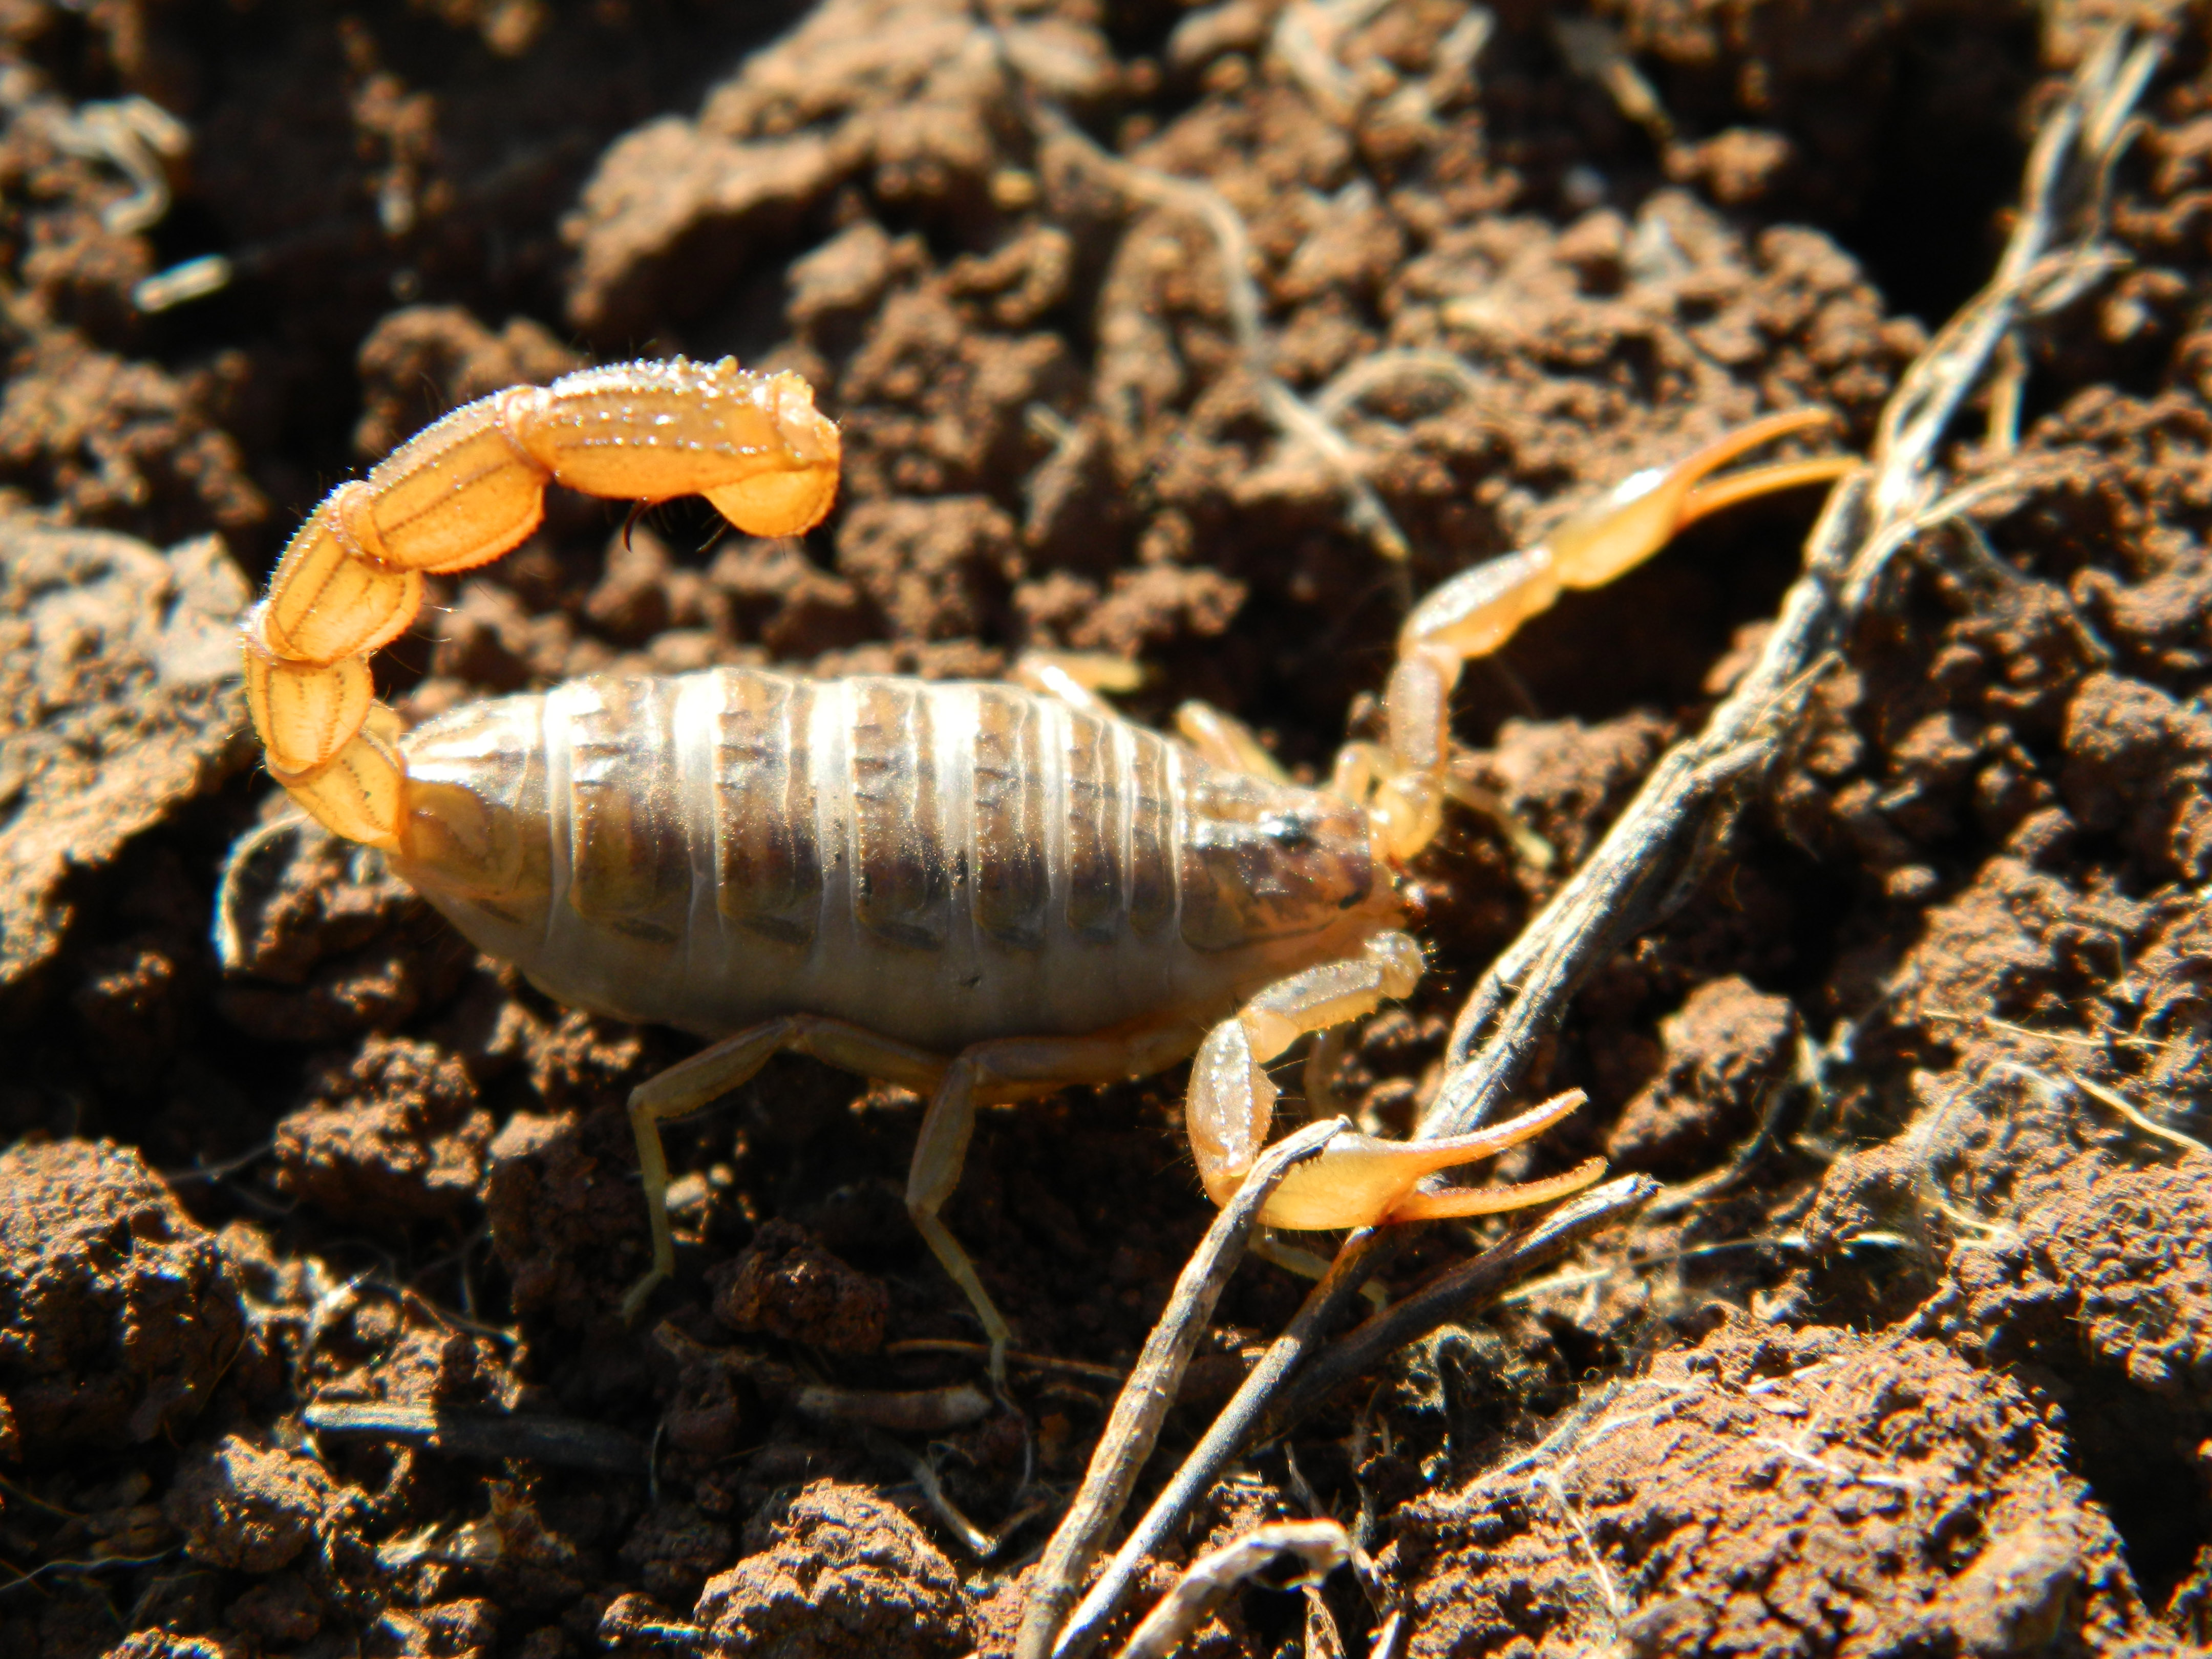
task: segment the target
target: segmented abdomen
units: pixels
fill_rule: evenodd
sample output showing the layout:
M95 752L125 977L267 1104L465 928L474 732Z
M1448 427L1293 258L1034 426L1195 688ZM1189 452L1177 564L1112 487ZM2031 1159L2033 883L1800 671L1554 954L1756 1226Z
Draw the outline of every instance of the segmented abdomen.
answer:
M670 680L596 679L458 710L409 739L411 832L398 868L488 951L513 958L561 1000L714 1035L772 1013L802 1010L851 1018L884 1034L948 1050L989 1036L1087 1031L1172 1008L1205 1018L1294 939L1326 933L1371 896L1363 823L1318 796L1214 773L1158 734L1006 686L872 678L827 682L730 668Z

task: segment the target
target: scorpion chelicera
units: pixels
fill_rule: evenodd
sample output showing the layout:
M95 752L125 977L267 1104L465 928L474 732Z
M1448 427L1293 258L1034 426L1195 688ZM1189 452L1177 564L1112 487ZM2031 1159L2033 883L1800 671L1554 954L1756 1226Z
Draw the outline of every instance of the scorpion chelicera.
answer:
M454 410L325 499L292 539L244 631L248 704L274 777L330 831L373 848L470 939L568 1005L695 1032L710 1045L636 1087L629 1101L649 1214L653 1265L624 1303L632 1316L674 1266L660 1127L740 1085L777 1051L801 1052L927 1097L906 1197L915 1225L982 1321L997 1373L1011 1331L939 1212L958 1181L977 1106L1152 1073L1196 1051L1185 1115L1200 1180L1217 1202L1231 1195L1267 1140L1277 1093L1265 1067L1302 1036L1336 1030L1412 990L1424 966L1398 896L1405 866L1438 831L1449 779L1449 695L1464 661L1492 650L1564 589L1607 583L1703 515L1759 493L1836 478L1850 461L1826 455L1711 475L1741 453L1828 418L1808 408L1757 419L1666 469L1639 472L1534 546L1470 568L1430 594L1407 617L1382 702L1383 740L1346 746L1325 788L1292 787L1227 717L1194 708L1175 739L1117 717L1061 662L1030 662L1013 685L719 669L671 678L598 678L459 708L409 733L374 696L368 659L417 615L426 576L479 567L520 544L539 523L547 484L646 503L702 494L742 532L793 536L822 520L836 492L841 439L801 378L677 360L607 367L500 392ZM1488 1189L1447 1185L1442 1174L1534 1136L1578 1103L1570 1094L1471 1135L1402 1142L1345 1132L1283 1181L1261 1214L1273 1228L1322 1230L1506 1211L1559 1197L1596 1179L1601 1159L1554 1178Z

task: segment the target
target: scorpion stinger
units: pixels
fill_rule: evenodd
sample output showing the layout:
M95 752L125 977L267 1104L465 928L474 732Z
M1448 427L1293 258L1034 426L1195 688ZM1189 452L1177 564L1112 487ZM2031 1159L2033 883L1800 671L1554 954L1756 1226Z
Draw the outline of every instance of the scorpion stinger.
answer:
M493 561L524 541L542 520L544 489L554 482L587 494L650 502L702 493L738 527L763 536L799 533L820 520L834 499L840 455L837 429L813 409L811 389L798 375L748 374L730 360L707 368L681 360L582 371L544 387L513 387L454 410L393 453L362 481L339 485L292 538L244 633L249 707L272 773L308 813L342 836L391 851L400 847L405 822L405 770L393 723L374 711L368 659L410 625L422 603L423 574L456 573Z

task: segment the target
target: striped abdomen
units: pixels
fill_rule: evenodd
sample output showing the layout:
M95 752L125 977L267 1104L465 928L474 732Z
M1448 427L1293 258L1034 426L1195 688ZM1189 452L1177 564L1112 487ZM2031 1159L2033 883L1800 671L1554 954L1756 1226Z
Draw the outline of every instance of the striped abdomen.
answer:
M397 867L484 949L512 959L562 1000L716 1035L772 1013L802 1010L849 1018L885 1034L946 1050L990 1036L1086 1032L1132 1018L1185 1012L1201 1024L1249 986L1340 949L1396 919L1387 884L1375 878L1359 815L1321 796L1215 772L1160 735L1006 686L872 678L822 683L763 671L721 670L671 680L596 679L458 710L408 739L410 827Z

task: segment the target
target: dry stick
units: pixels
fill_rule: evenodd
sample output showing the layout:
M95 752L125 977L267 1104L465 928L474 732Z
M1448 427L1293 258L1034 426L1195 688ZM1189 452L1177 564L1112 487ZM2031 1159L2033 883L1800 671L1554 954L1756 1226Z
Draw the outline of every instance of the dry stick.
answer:
M809 1385L799 1388L792 1397L792 1406L801 1414L819 1421L835 1422L910 1434L939 1434L977 1422L991 1412L994 1401L972 1385L963 1383L940 1389L904 1391L848 1389L827 1385Z
M1117 1659L1165 1659L1235 1589L1285 1553L1296 1553L1304 1560L1310 1577L1316 1580L1350 1561L1352 1548L1343 1527L1331 1519L1271 1523L1205 1555L1193 1563L1136 1629Z
M1501 387L1486 383L1463 358L1440 349L1385 349L1358 359L1333 377L1316 395L1312 404L1317 416L1332 425L1358 402L1381 387L1407 380L1423 378L1440 382L1478 408L1502 400Z
M1294 1164L1317 1152L1349 1123L1340 1117L1311 1124L1266 1150L1192 1254L1113 1409L1076 1498L1046 1548L1034 1576L1017 1645L1018 1659L1042 1659L1106 1534L1118 1521L1227 1279L1244 1254L1264 1203Z
M1426 1285L1366 1321L1314 1359L1269 1412L1262 1437L1278 1435L1345 1383L1364 1374L1383 1357L1425 1337L1445 1323L1465 1319L1490 1298L1644 1203L1659 1188L1651 1177L1632 1174L1584 1192L1474 1258L1443 1272Z
M958 1540L969 1553L982 1562L993 1559L1010 1536L1045 1505L1036 1502L1021 1506L1002 1522L996 1534L983 1531L947 1495L932 1461L904 1443L865 1425L859 1431L860 1442L878 1458L906 1465L923 1498L943 1526Z
M319 1402L307 1405L300 1414L304 1426L315 1434L357 1437L420 1444L447 1455L494 1461L526 1460L552 1467L604 1474L642 1476L647 1473L647 1448L631 1437L597 1423L580 1419L451 1408L378 1403Z
M1126 1540L1077 1609L1052 1649L1052 1659L1076 1659L1096 1643L1133 1582L1145 1557L1152 1554L1235 1453L1269 1398L1319 1333L1324 1312L1343 1308L1357 1293L1355 1289L1332 1298L1332 1290L1344 1283L1350 1263L1341 1252L1290 1325L1276 1340Z
M1003 1355L1009 1366L1085 1377L1120 1385L1126 1381L1126 1372L1113 1367L1092 1363L1009 1349ZM956 1339L916 1338L887 1343L880 1352L886 1358L939 1354L975 1358L988 1356L988 1344Z
M2063 1074L2079 1091L2114 1111L2139 1132L2182 1150L2185 1153L2200 1155L2212 1152L2212 1148L2193 1137L2156 1123L2123 1095L2070 1069Z
M1475 1304L1550 1261L1648 1199L1657 1187L1649 1177L1634 1175L1584 1193L1478 1257L1448 1272L1362 1326L1322 1357L1301 1379L1297 1393L1278 1407L1267 1428L1276 1432L1343 1382L1369 1369L1379 1358L1469 1312ZM1099 1594L1109 1583L1152 1553L1216 1466L1194 1474L1205 1449L1236 1414L1233 1403L1127 1540L1054 1651L1054 1659L1066 1659L1095 1638L1113 1608ZM1238 1395L1263 1403L1275 1379L1261 1380L1282 1345L1279 1343Z
M1704 732L1669 750L1598 848L1479 982L1455 1024L1447 1057L1454 1068L1417 1132L1424 1139L1477 1128L1522 1080L1539 1045L1560 1022L1571 994L1632 928L1644 924L1686 877L1699 844L1720 827L1722 805L1741 781L1771 761L1848 621L1868 602L1881 568L1909 532L1930 524L1936 447L2007 334L2027 318L2063 301L2101 257L2087 242L2051 260L2061 222L2081 202L2094 206L2128 135L2129 113L2165 50L2159 36L2134 45L2125 27L2110 32L2083 63L2065 100L2047 120L2030 157L2019 217L1997 276L1935 338L1908 370L1885 410L1869 468L1838 485L1808 544L1806 571L1790 588L1754 666L1712 714ZM1352 1234L1324 1277L1085 1598L1054 1650L1054 1659L1080 1659L1133 1584L1137 1567L1254 1432L1270 1399L1323 1330L1343 1318L1366 1279L1398 1247L1389 1230L1365 1228Z

